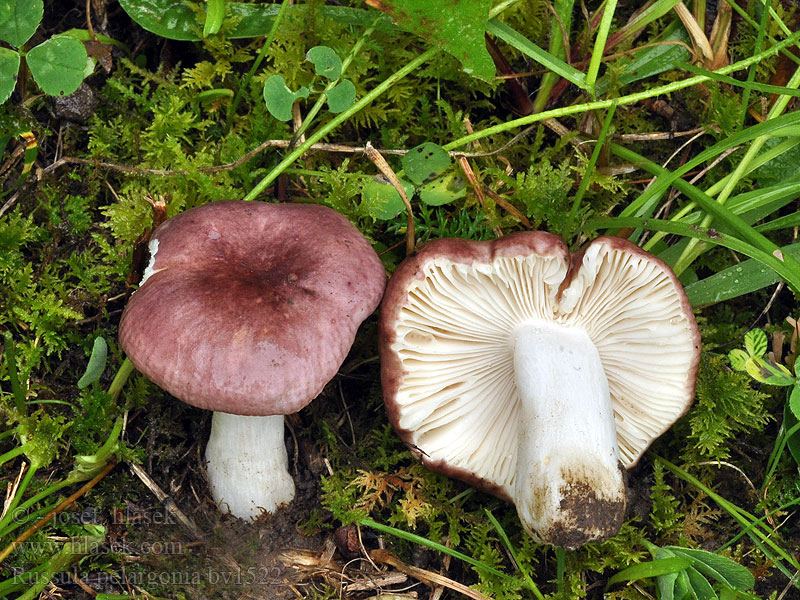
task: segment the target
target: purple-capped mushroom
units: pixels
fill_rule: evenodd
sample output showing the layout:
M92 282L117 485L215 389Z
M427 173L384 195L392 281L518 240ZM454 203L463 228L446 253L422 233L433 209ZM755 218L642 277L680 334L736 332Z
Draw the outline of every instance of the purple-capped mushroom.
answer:
M347 219L332 209L312 204L271 204L233 201L208 204L177 215L157 228L150 241L151 259L140 287L132 296L122 316L119 335L121 345L137 369L169 393L191 405L214 411L211 434L206 450L207 470L213 497L221 507L242 518L252 519L292 500L295 494L283 439L283 418L307 405L335 375L353 343L359 324L377 308L385 285L386 273L371 245Z

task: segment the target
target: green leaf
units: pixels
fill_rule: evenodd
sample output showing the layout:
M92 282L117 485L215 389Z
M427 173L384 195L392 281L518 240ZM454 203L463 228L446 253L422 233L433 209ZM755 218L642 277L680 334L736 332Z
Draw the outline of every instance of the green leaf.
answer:
M135 22L148 31L165 38L184 41L201 41L201 25L196 14L184 0L120 0L120 4L125 11ZM237 2L228 2L226 11L229 17L236 25L224 35L229 39L241 39L267 36L280 9L280 3L264 4L256 4ZM367 27L373 22L374 15L373 11L337 6L314 6L314 13L334 20L340 24ZM302 17L307 14L309 8L305 5L289 6L287 13ZM397 31L387 17L378 21L376 28L382 31Z
M400 28L421 37L430 43L443 49L459 60L465 73L490 82L495 75L495 66L485 46L485 32L490 9L492 5L492 0L471 0L467 2L459 0L368 0L367 3L392 17Z
M487 31L533 59L548 69L556 73L582 89L586 89L586 81L585 74L579 71L567 63L559 59L540 48L521 34L505 24L495 19L491 19L487 25Z
M308 51L306 55L306 59L314 64L316 74L324 77L332 81L337 79L341 76L342 70L342 61L332 48L325 46L315 46Z
M734 349L729 352L728 357L732 368L737 371L744 371L746 368L746 363L750 356L743 350L739 349Z
M800 144L792 147L778 156L770 160L755 170L752 174L760 187L766 187L780 183L788 179L797 174L797 165L800 164ZM764 151L768 150L776 146L784 140L778 138L768 139L764 146Z
M108 347L103 337L97 337L94 341L92 351L85 372L76 384L81 390L96 382L100 379L105 369L107 358Z
M356 89L354 84L350 80L344 79L335 86L326 92L326 98L328 106L330 112L336 114L343 112L353 105L356 95Z
M800 419L800 382L796 382L795 385L791 391L789 398L788 405L792 413L796 419Z
M225 13L226 0L207 0L207 5L206 14L203 31L203 37L208 37L219 32L224 19Z
M420 200L424 203L431 206L438 206L446 204L466 195L466 187L463 179L455 173L448 173L437 177L419 188Z
M20 47L32 37L41 22L43 14L43 0L0 0L0 39L16 47Z
M760 357L766 353L768 346L768 339L766 335L762 330L755 328L745 334L744 339L744 344L747 351L751 356Z
M690 586L695 598L698 600L718 600L718 597L708 580L694 567L690 567L686 572L688 577Z
M20 57L18 53L9 49L0 47L0 104L6 101L11 95L15 87L20 63Z
M789 401L784 407L783 421L782 428L788 437L786 444L796 464L800 466L800 430L796 431L790 435L790 431L796 427L800 421L794 413ZM791 394L794 395L794 389Z
M87 53L83 44L74 38L66 36L55 36L33 48L27 53L26 61L35 80L44 93L54 96L63 96L71 94L77 90L83 80L87 62Z
M657 577L678 572L686 569L693 564L691 560L685 557L674 557L661 558L630 566L617 573L609 579L607 587L620 582L633 581L646 578Z
M636 52L632 59L628 57L616 60L618 72L615 74L616 84L621 87L642 79L673 69L679 63L684 62L690 58L690 54L686 48L680 45L660 44ZM663 42L678 41L691 44L689 36L679 20L674 20L664 31L659 40ZM606 75L597 82L596 93L601 96L607 91L610 83L610 76Z
M691 559L694 567L702 574L739 591L747 591L754 586L755 580L750 570L730 559L708 551L671 546L667 546L667 548L678 556Z
M674 596L675 600L693 600L694 597L691 594L691 584L686 569L676 574L674 586Z
M658 596L659 600L673 600L677 599L680 600L681 596L676 596L675 591L679 575L682 571L660 575L657 579Z
M442 173L450 167L451 161L449 153L440 146L431 142L426 142L410 150L403 156L401 161L404 170L406 174L413 183L420 185Z
M293 92L285 85L285 81L282 75L272 75L265 83L263 90L263 96L268 110L272 116L281 121L289 121L292 117L291 109L294 102L300 98L307 98L309 94L309 90L304 86L300 88L297 92Z
M364 185L361 195L362 201L361 205L370 217L379 220L390 220L405 210L405 205L400 195L391 183L383 176L376 176ZM401 179L405 192L409 198L414 194L414 187L411 183Z
M226 88L219 88L207 90L196 95L196 99L201 103L208 102L212 102L224 98L233 98L234 94L233 90Z
M765 84L749 81L741 81L731 77L719 74L715 72L687 63L676 65L677 68L686 70L697 75L701 75L713 80L733 86L742 87L752 91L792 96L796 97L800 96L800 90L779 86Z
M723 270L709 277L686 286L685 290L692 306L698 307L716 303L735 298L760 289L778 282L781 278L773 271L756 259L748 259L735 266ZM800 244L781 247L781 252L786 256L800 257Z

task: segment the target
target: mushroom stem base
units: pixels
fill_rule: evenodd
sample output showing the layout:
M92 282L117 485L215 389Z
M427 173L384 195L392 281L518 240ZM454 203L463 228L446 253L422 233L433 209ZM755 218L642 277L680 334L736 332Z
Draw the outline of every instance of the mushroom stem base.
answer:
M272 513L281 505L291 501L295 493L294 483L288 471L288 457L284 441L284 415L268 416L242 416L214 411L211 432L206 450L207 472L213 498L221 509L245 520L253 520L264 512Z
M625 511L625 485L607 379L597 349L583 330L546 322L529 322L517 328L514 339L514 360L516 385L521 400L517 468L514 487L514 499L521 522L532 535L543 542L572 549L588 542L606 538L618 533Z

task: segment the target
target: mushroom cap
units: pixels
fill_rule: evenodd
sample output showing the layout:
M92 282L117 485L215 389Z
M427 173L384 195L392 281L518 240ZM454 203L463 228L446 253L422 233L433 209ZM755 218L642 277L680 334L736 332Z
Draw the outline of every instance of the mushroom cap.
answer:
M200 408L243 415L276 415L296 412L312 400L333 377L349 351L360 323L376 309L386 282L385 268L367 240L346 218L328 207L309 204L272 204L232 201L208 204L177 215L158 227L151 238L151 261L142 284L132 296L122 316L119 335L121 345L137 369L177 398Z
M408 446L425 465L507 499L513 498L517 456L519 399L513 372L513 332L520 324L539 320L585 331L597 349L608 381L622 464L630 469L654 440L687 411L692 402L700 352L700 336L687 297L669 266L628 241L613 237L599 237L573 256L559 236L537 231L517 233L487 243L448 238L431 242L401 264L388 283L381 308L379 344L384 398L390 420Z

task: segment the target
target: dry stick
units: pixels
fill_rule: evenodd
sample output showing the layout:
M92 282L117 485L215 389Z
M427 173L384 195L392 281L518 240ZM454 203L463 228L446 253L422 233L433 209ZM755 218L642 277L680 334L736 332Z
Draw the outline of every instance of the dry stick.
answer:
M388 163L378 151L368 141L365 148L365 154L389 181L397 191L406 207L407 215L406 250L406 254L409 255L415 250L415 229L411 204L401 182Z
M434 572L409 565L404 563L387 550L377 549L370 552L371 558L377 561L390 566L414 578L431 587L439 585L447 587L453 590L476 600L491 600L490 598L458 582Z
M485 193L496 202L495 203L518 219L526 229L531 229L532 225L530 221L526 216L507 200L503 196L487 187L485 189Z
M0 513L0 521L4 518L16 495L23 475L28 465L29 464L23 461L20 467L20 470L13 483L9 482L7 486L7 490L6 497L3 504L3 509Z
M131 470L157 498L164 506L164 508L178 520L189 533L197 539L204 539L204 534L195 523L180 510L172 498L164 492L152 478L138 465L130 462L129 466Z
M7 546L0 553L0 562L9 556L15 549L43 527L58 514L75 502L79 498L87 492L112 470L116 463L110 463L97 475L78 490L50 511L35 524L29 528Z
M70 577L74 583L80 587L83 591L93 597L96 597L99 593L96 591L78 577L76 574L71 572Z
M791 578L786 586L776 600L783 600L786 596L791 587L794 585L800 574L800 571L797 571Z
M466 157L462 156L459 159L460 166L472 188L476 196L481 207L485 211L485 196L482 185L479 182ZM494 226L493 229L494 234L498 237L502 237L503 233L499 226Z
M458 159L461 167L468 181L471 185L482 209L486 212L485 201L485 196L482 185L478 180L469 162L467 157L462 155ZM468 117L462 119L466 130L470 134L474 133L472 125ZM497 237L502 237L503 233L499 226L494 226L493 231ZM476 149L481 147L480 141L477 141L473 144Z
M60 158L41 170L41 175L46 175L67 164L77 164L109 169L135 175L172 176L185 176L192 173L188 170L148 169L68 156ZM216 173L229 171L238 168L268 148L288 148L291 140L267 140L235 161L222 165L196 168L197 173ZM625 134L614 136L614 139L621 139L627 141L656 141L692 135L706 130L704 127L681 132L657 132L642 134ZM525 129L499 148L491 151L467 153L455 150L448 152L451 157L479 158L493 156L504 151L513 145L538 125L535 124ZM366 153L366 146L358 146L330 143L315 143L310 146L309 150L344 153ZM403 155L408 153L408 149L378 149L372 148L381 155ZM548 119L545 124L556 119Z
M91 18L91 0L86 0L86 17L87 29L92 39L92 41L97 42L97 36L94 30Z

